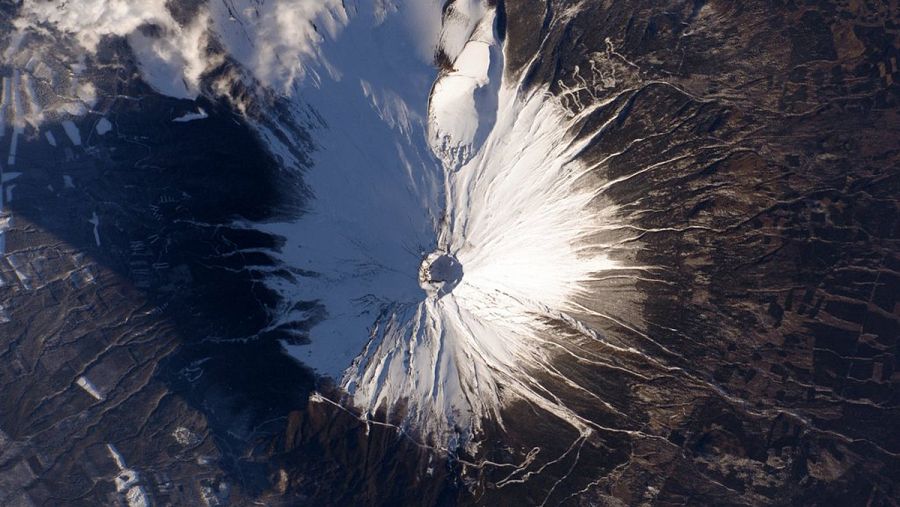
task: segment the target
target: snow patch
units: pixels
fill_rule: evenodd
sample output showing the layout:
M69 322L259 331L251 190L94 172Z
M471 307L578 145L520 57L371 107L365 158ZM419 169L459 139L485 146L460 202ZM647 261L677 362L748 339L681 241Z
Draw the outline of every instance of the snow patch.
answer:
M43 121L44 117L44 113L41 107L37 101L37 96L34 87L32 77L28 74L23 74L20 83L21 91L27 105L27 112L23 112L24 117L24 121L31 125L35 129L39 129L40 125Z
M106 134L111 131L113 127L110 121L104 117L99 120L95 126L95 129L98 134L102 136Z
M123 457L113 444L107 444L107 450L119 469L119 471L114 480L116 491L122 495L126 505L129 507L149 507L151 503L149 497L141 483L141 478L139 474L136 470L128 468Z
M6 251L6 233L11 226L12 222L12 216L8 214L0 214L0 254L4 254ZM0 282L0 286L4 285Z
M87 221L93 225L93 235L95 240L96 246L101 247L101 242L99 232L99 227L100 221L99 217L96 212L92 212L92 218Z
M203 108L198 108L198 111L193 113L187 113L172 120L173 122L184 123L192 121L205 119L208 118L208 115Z
M7 112L11 99L11 83L9 77L3 75L2 80L2 92L0 92L0 139L5 135L5 125Z
M73 145L77 146L81 146L82 142L80 132L78 128L72 120L66 120L62 122L63 129Z
M13 120L12 124L15 131L20 134L23 133L26 123L26 115L21 93L19 93L22 79L20 71L16 69L13 74L12 83L10 87L12 111Z
M80 376L75 383L93 397L99 401L103 401L104 397L98 388L85 376Z
M2 173L2 177L0 180L3 184L14 180L19 177L24 173L21 172L7 171Z

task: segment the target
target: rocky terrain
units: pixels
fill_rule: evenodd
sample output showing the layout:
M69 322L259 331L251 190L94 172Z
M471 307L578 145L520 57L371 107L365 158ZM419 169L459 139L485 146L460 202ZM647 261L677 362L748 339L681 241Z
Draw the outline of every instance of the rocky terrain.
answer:
M240 87L216 97L211 85L228 72L229 63L205 77L206 92L196 101L165 97L143 82L128 44L111 36L78 72L95 85L96 98L82 115L49 114L37 127L29 96L44 107L72 100L65 65L79 57L61 50L66 36L47 28L4 56L0 72L12 88L3 110L0 302L0 505L896 505L900 492L900 374L896 370L900 288L900 154L898 8L894 2L773 2L500 0L495 5L506 80L520 80L528 91L546 87L572 120L569 132L586 146L577 157L592 170L584 178L616 206L615 259L640 268L596 280L577 302L589 310L579 326L563 319L547 322L559 351L550 362L570 383L548 371L529 371L536 384L591 424L584 432L526 400L503 407L503 425L487 420L478 447L447 449L427 443L389 415L360 415L336 386L283 352L283 344L302 344L316 320L316 301L305 301L308 320L273 326L271 316L284 301L263 280L271 275L299 285L311 275L272 256L286 240L247 225L302 214L309 198L304 173L284 170L253 122L274 122L285 106L276 100L248 112L235 110ZM19 6L0 2L0 34L12 33ZM313 148L298 125L294 156L304 164ZM170 2L180 21L192 17L197 2ZM57 77L47 77L36 62L43 61Z

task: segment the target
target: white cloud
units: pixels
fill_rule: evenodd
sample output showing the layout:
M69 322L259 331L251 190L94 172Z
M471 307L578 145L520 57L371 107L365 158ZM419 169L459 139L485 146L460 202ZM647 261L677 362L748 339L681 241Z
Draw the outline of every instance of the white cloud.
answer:
M125 36L133 51L145 81L160 93L181 98L192 98L198 95L201 76L207 70L218 64L222 55L212 55L208 49L210 36L215 37L229 54L264 85L281 92L290 92L292 87L306 76L308 68L316 61L328 66L320 57L318 47L326 37L335 37L349 20L340 0L286 0L262 2L251 0L216 1L205 4L187 24L181 25L173 17L163 0L134 1L130 0L84 0L53 3L40 0L26 0L18 24L21 29L42 22L70 34L88 51L95 51L103 38L109 36Z
M209 5L211 22L215 35L225 47L227 52L253 74L261 83L278 91L289 92L292 86L305 77L310 66L317 62L324 64L319 53L319 47L326 37L335 38L348 21L348 16L340 0L288 0L260 2L249 0L239 0L231 2L214 2Z
M18 23L21 28L37 22L54 25L57 29L70 34L87 50L94 51L105 36L126 36L135 54L143 76L149 84L163 94L181 98L188 98L197 96L200 76L207 65L205 58L207 16L201 14L187 26L180 26L173 18L162 0L153 0L137 2L125 0L85 0L55 3L36 0L26 0L22 8L23 16ZM142 32L141 27L153 26L156 31L152 36Z

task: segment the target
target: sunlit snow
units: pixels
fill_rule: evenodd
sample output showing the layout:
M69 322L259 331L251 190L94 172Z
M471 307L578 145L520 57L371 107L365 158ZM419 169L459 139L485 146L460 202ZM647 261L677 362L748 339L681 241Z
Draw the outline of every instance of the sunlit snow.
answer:
M304 92L304 98L322 115L328 127L315 133L322 146L307 180L316 196L309 213L296 223L267 227L289 238L284 261L315 273L295 287L276 284L290 300L316 300L323 303L328 316L311 331L311 344L289 347L301 360L340 380L353 403L371 417L401 406L407 427L453 446L475 441L484 418L502 421L502 408L510 401L524 398L583 429L587 426L578 417L536 386L529 370L548 368L553 354L544 345L551 321L569 321L577 328L581 297L596 274L621 267L604 254L602 226L615 222L615 211L581 180L589 170L576 160L583 147L567 131L572 120L555 99L542 90L528 92L515 83L502 83L502 54L494 29L494 12L488 8L471 24L448 23L443 30L471 29L470 40L461 44L453 70L440 75L431 91L423 77L435 73L397 50L409 45L395 16L373 30L358 18L321 51L328 62L341 62L341 79ZM357 80L364 88L362 97L351 88ZM441 39L458 40L461 35L443 33ZM482 124L488 127L479 140L476 134Z

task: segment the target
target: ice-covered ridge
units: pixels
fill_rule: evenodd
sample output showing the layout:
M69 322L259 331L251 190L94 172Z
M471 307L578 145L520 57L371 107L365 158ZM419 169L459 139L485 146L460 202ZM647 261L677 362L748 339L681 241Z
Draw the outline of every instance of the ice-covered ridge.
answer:
M475 24L469 37L458 52L452 46L448 49L439 48L449 60L451 54L456 55L450 64L452 68L443 70L433 87L429 100L429 137L432 148L445 165L456 166L466 162L476 150L490 128L496 108L496 98L502 66L502 56L495 32L496 12L491 9L482 13L483 17ZM442 43L450 45L461 37L453 32L465 31L469 27L453 21L459 17L451 15L458 10L451 7L450 22L444 25ZM467 15L464 19L472 21Z

